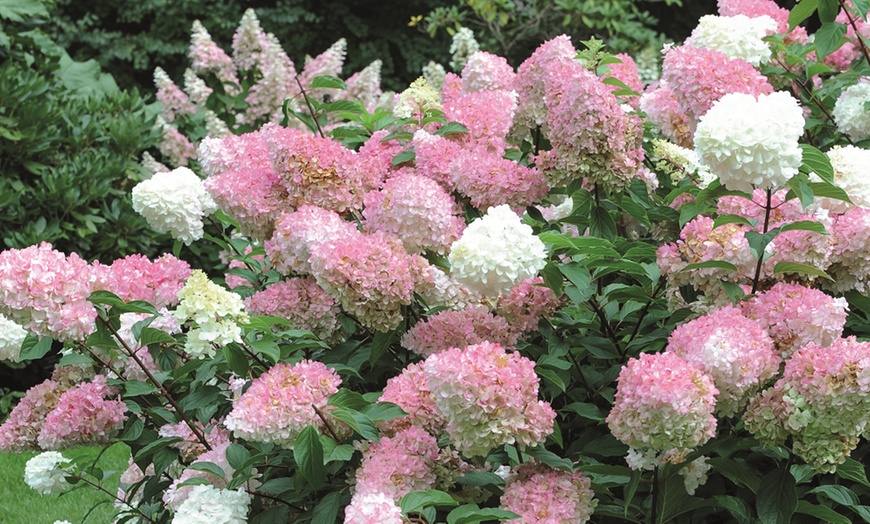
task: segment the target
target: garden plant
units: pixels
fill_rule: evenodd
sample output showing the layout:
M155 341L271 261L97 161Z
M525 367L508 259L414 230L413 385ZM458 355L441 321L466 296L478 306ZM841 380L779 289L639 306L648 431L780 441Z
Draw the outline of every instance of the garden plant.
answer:
M229 54L195 23L183 87L158 69L160 152L142 162L152 175L130 190L130 203L155 231L175 238L173 253L92 262L44 243L0 252L0 358L27 362L62 344L64 355L50 379L28 391L0 428L0 451L42 451L27 462L23 481L42 494L95 488L114 498L118 523L462 523L870 522L870 484L863 464L870 450L870 342L865 342L870 306L870 30L867 1L803 0L789 12L770 0L719 0L719 15L703 16L685 43L664 47L660 81L645 86L630 55L608 53L600 41L575 42L563 35L544 42L515 70L504 58L481 50L464 55L452 74L434 67L398 95L381 91L377 64L341 80L342 42L305 64L294 64L252 12L244 14ZM66 447L127 444L133 456L125 472L103 471L97 459L65 457ZM194 267L180 258L193 246L211 243L221 249L227 267ZM821 24L811 36L802 24L812 17ZM120 472L118 491L104 488Z

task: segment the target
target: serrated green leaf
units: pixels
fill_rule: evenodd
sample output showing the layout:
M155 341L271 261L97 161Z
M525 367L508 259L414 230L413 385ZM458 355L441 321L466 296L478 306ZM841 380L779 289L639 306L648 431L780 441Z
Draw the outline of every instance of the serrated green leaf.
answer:
M242 445L235 443L231 443L227 448L225 455L228 462L231 467L236 470L241 469L250 458L250 452Z
M790 11L788 18L789 28L790 31L803 22L808 18L817 10L818 0L804 0L797 3L794 8Z
M447 136L457 134L469 133L469 129L465 126L458 122L449 122L443 126L434 133L439 136Z
M864 465L851 458L846 457L845 462L837 466L836 475L843 479L850 480L857 482L867 487L870 487L870 482L868 479Z
M514 519L520 518L520 516L512 512L495 508L480 508L475 504L466 504L451 511L447 516L447 524L472 524L480 522L498 521Z
M226 475L223 469L218 465L212 462L206 461L198 462L200 461L192 463L188 468L193 470L206 472L214 475L219 478L225 478Z
M705 269L709 268L720 269L724 269L732 271L736 271L737 267L733 264L725 261L713 260L690 264L689 264L680 271L683 272L698 269Z
M815 35L814 42L819 61L826 57L839 48L845 40L844 38L847 32L847 25L836 22L823 23Z
M777 469L766 474L761 480L756 499L756 508L761 524L790 524L791 518L798 506L798 501L794 479L789 471L785 469Z
M752 228L756 225L751 221L742 216L730 214L723 214L718 216L714 221L713 226L713 230L723 225L735 223L748 226Z
M819 222L806 220L804 221L798 221L785 224L779 227L780 233L790 231L798 230L815 232L821 234L827 235L828 234L823 224Z
M805 144L800 144L802 152L802 164L799 170L807 174L814 173L824 180L830 183L834 183L834 169L827 155L811 145Z
M852 520L826 506L812 504L804 500L800 500L797 504L795 512L808 515L817 518L821 522L827 522L833 524L852 524Z
M32 333L28 333L22 343L19 355L19 361L23 362L40 359L48 353L51 349L53 339L49 337L44 337L40 338Z

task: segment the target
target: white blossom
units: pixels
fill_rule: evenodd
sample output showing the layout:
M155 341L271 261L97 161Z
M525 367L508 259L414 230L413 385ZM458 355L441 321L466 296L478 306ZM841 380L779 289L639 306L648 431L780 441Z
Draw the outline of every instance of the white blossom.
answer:
M700 18L699 22L690 37L686 40L685 45L716 50L731 58L742 59L756 67L769 61L771 54L771 50L763 38L776 31L777 23L770 16L750 17L739 15L727 17L711 15L707 15Z
M58 492L69 485L65 479L66 471L69 461L61 453L54 451L48 451L35 456L26 462L24 474L24 480L26 484L41 494L45 495Z
M134 210L144 216L151 227L161 233L169 233L175 238L183 241L188 245L195 240L202 238L203 232L202 217L217 211L217 206L197 175L188 168L181 167L172 171L156 173L149 179L138 184L132 191L132 200Z
M858 141L870 137L870 112L864 107L870 100L870 78L862 77L858 83L843 90L836 102L832 113L839 130L847 135L852 139Z
M210 485L196 485L191 489L188 498L177 508L171 524L246 524L247 516L252 497L242 489L236 490L220 489Z

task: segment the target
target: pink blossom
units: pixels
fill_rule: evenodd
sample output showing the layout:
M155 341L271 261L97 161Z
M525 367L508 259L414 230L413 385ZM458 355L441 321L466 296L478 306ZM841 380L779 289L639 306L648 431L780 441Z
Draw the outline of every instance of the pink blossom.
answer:
M334 299L311 278L295 278L277 282L256 293L245 300L245 308L250 314L276 316L287 320L294 328L311 330L318 338L329 343L337 343L342 341L344 337L338 317L340 309Z
M364 199L365 208L363 212L365 231L379 231L396 235L402 242L406 250L411 253L419 253L428 250L444 255L449 250L449 246L460 237L465 225L464 219L457 216L460 210L452 196L435 181L415 174L401 174L386 182L381 190L367 193Z
M620 59L619 63L608 64L609 71L603 77L603 79L612 78L620 81L638 95L623 95L617 96L619 100L630 105L634 109L639 109L639 96L643 91L643 83L639 76L636 63L630 55L623 53L615 54L615 58ZM610 86L614 93L626 89L618 86Z
M557 470L536 462L528 462L515 468L508 479L500 503L500 508L517 513L521 517L515 521L519 524L535 524L539 523L558 524L581 524L587 522L597 505L591 485L591 480L578 471L568 472Z
M719 392L716 398L716 415L733 416L745 406L750 396L778 372L780 360L773 341L762 326L741 314L740 309L728 306L698 318L677 327L669 337L667 351L688 361L700 364L712 378Z
M379 428L386 433L391 434L409 426L413 426L421 428L436 436L442 432L446 423L436 409L435 400L429 388L422 362L410 364L398 375L389 379L379 400L383 402L390 402L397 405L409 415L403 417L379 423Z
M481 210L507 203L511 208L523 210L528 206L540 201L549 192L549 185L542 171L521 165L498 155L479 150L472 151L462 150L456 155L450 165L452 184L459 192L468 197L473 205Z
M392 164L393 158L404 150L405 146L397 140L385 140L389 134L389 130L380 130L374 132L370 138L361 146L356 157L357 164L355 169L361 173L368 182L367 186L374 188L379 187L381 182L390 177L393 169Z
M138 300L149 302L157 308L161 308L177 304L178 300L177 294L182 288L191 271L189 264L170 254L165 254L151 262L146 256L135 254L114 261L110 266L103 266L97 262L94 263L94 271L99 277L93 288L110 291L126 302Z
M411 143L416 155L415 163L416 169L416 174L429 178L437 182L449 191L455 190L450 169L453 159L463 150L461 145L446 138L430 134L423 130L418 130L414 135Z
M544 43L536 49L534 53L519 66L515 82L515 88L519 95L517 108L514 121L514 134L521 138L525 137L529 130L541 126L546 126L548 110L545 100L545 94L549 80L548 71L557 64L570 63L575 59L577 52L572 44L569 36L560 35Z
M158 147L160 152L172 167L182 167L187 166L190 159L195 157L195 147L186 136L170 123L158 117L156 125L161 130L161 139Z
M184 421L174 424L167 424L159 428L158 433L160 437L167 438L179 437L183 440L175 443L171 446L178 449L184 462L203 461L208 461L204 458L200 458L207 450L188 424ZM206 440L213 449L221 446L225 448L231 438L228 431L213 420L206 425L195 420L194 424L200 434L204 436Z
M422 429L412 426L398 432L392 437L384 437L378 442L371 444L363 454L362 461L355 474L356 483L355 492L360 493L376 492L385 494L397 502L406 494L412 491L432 489L436 481L436 472L435 467L439 459L440 450L434 437Z
M92 382L79 384L63 393L55 406L48 414L37 438L40 447L47 450L54 450L76 446L108 443L120 430L126 418L127 406L120 400L105 399L117 395L117 390L107 385L105 376L99 375Z
M280 177L269 168L253 169L241 167L236 169L231 169L209 177L204 182L204 186L220 209L237 221L241 232L255 240L262 240L270 237L274 230L274 224L280 214L287 206L288 194L286 188L280 184Z
M498 155L502 154L508 145L505 139L511 127L516 106L517 95L514 91L500 90L488 90L460 94L448 102L444 103L444 115L447 120L459 122L469 129L469 133L458 136L460 140L466 142L468 147L482 149Z
M37 438L41 431L46 417L54 408L63 393L69 387L52 380L47 380L27 390L24 396L12 410L4 423L0 427L0 452L15 453L40 449L37 443Z
M286 275L297 273L311 273L311 265L309 259L312 250L319 244L332 240L343 242L360 235L354 224L343 220L336 212L309 205L304 205L294 212L282 214L277 221L274 234L271 239L265 242L264 247L272 265L278 271Z
M197 19L193 24L191 38L191 42L188 55L191 60L191 65L194 71L199 74L205 74L210 73L215 74L224 85L226 91L230 94L234 94L237 89L231 86L239 84L232 59L212 40L211 36L202 24Z
M548 287L544 286L542 276L521 281L507 293L500 296L498 301L497 312L508 321L513 330L523 333L537 331L539 320L552 314L562 306L562 300Z
M260 171L272 169L269 145L266 141L264 133L259 131L238 135L231 135L221 138L206 137L199 145L198 156L203 172L211 177L231 170L244 169L255 171ZM262 128L267 131L271 126L267 125Z
M461 72L462 84L462 92L467 93L500 90L512 90L516 75L505 58L483 51L478 51L469 56Z
M173 122L177 113L194 113L195 109L190 99L170 78L162 68L157 67L154 72L154 82L157 89L156 97L159 103L163 106L161 114L168 122Z
M666 82L660 81L649 86L640 99L640 109L646 113L650 122L657 126L663 135L681 147L691 148L693 144L693 131L694 125L690 123L685 113L681 108L674 92Z
M502 346L488 342L482 342L463 349L453 348L434 354L427 358L423 365L437 409L447 422L446 430L457 449L468 456L485 456L491 449L507 444L531 446L541 442L552 432L555 413L547 402L538 400L539 380L534 370L535 363L517 353L507 353Z
M329 240L311 247L311 271L318 283L338 301L346 312L356 317L364 326L381 331L388 331L398 326L402 319L401 307L410 305L414 294L421 292L432 285L431 274L428 269L429 265L421 256L407 254L398 238L379 232L368 235L358 234L339 240Z
M68 256L52 249L50 244L43 243L22 249L10 249L0 253L0 312L6 315L26 329L40 336L52 337L61 341L80 340L93 332L96 310L87 299L94 287L96 277L91 267L74 252Z
M836 217L833 224L829 230L832 249L828 271L836 281L825 283L832 290L842 292L855 289L863 293L870 291L870 240L870 208L855 207Z
M493 342L512 349L518 341L518 331L503 318L490 312L487 307L479 305L471 305L463 310L455 311L448 310L442 311L417 324L404 335L401 342L402 346L424 357L452 348L463 349L468 346L485 342Z
M613 435L631 448L642 451L690 450L704 443L715 435L717 422L713 415L718 391L711 376L697 363L689 362L675 354L670 352L657 354L641 354L639 358L632 358L620 372L614 405L606 420Z
M299 433L311 424L321 432L327 431L323 421L318 415L317 410L329 421L333 429L337 429L339 423L329 415L330 408L327 404L329 396L337 392L341 381L336 372L319 362L303 360L295 364L279 363L253 381L250 387L234 401L232 410L223 423L236 437L255 442L272 442L292 450Z

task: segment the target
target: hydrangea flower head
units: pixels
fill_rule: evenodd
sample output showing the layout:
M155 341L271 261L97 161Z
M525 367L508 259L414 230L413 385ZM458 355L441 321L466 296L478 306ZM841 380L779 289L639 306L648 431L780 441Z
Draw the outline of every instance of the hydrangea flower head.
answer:
M411 83L406 90L399 94L393 111L396 116L400 118L411 118L420 119L429 111L441 109L441 98L439 92L429 85L425 78L421 77Z
M60 453L55 451L47 451L35 456L28 460L25 466L24 476L24 480L26 484L41 494L46 495L59 492L69 486L65 479L66 472L70 469L69 460Z
M474 291L493 298L508 290L521 280L533 277L546 265L546 255L543 243L534 235L530 226L523 224L519 216L506 205L500 205L489 209L484 216L472 222L465 230L461 238L452 244L448 259L451 265L451 275Z
M749 398L778 371L780 361L773 342L761 325L742 315L738 308L726 307L681 325L674 330L669 338L667 352L675 354L690 362L698 363L710 374L719 393L716 399L716 415L731 416L744 407Z
M674 450L690 450L704 443L715 435L717 422L713 415L718 391L711 376L697 363L689 362L672 352L656 354L641 354L639 358L630 359L620 372L614 405L606 420L611 431L616 438L635 450L659 452Z
M180 322L194 321L196 326L188 332L184 350L194 358L211 357L216 353L215 345L220 346L233 342L241 342L241 329L238 324L248 320L241 297L215 284L200 270L194 270L178 295L180 303L174 314Z
M694 138L695 149L699 157L728 189L750 192L755 188L779 188L797 172L802 160L801 150L798 146L798 139L803 135L804 121L801 107L793 97L783 91L769 94L756 96L740 93L731 93L722 97L700 120Z
M431 355L423 364L437 409L447 422L447 433L458 450L469 456L484 456L492 449L505 444L517 443L523 446L531 446L543 441L552 431L555 413L548 403L538 400L539 380L534 370L535 363L516 353L507 353L501 345L483 342L463 349L454 348Z
M274 268L287 276L294 273L311 274L310 256L313 249L320 244L332 240L345 242L359 234L354 224L342 219L336 212L310 205L305 205L290 213L282 213L277 221L272 238L264 243L264 247Z
M518 68L515 86L519 96L517 111L515 117L515 134L525 136L530 129L546 125L548 111L545 96L548 80L548 72L556 62L571 62L577 54L569 36L565 35L559 35L538 47L529 58L524 61Z
M389 379L379 400L383 402L390 402L397 405L409 415L403 417L382 422L378 424L380 429L388 433L394 433L409 426L419 427L434 435L439 435L443 430L445 423L444 419L438 414L433 396L429 388L422 362L410 364L398 375Z
M475 150L465 150L457 153L449 167L453 186L462 194L468 197L473 206L481 210L505 204L514 209L523 210L528 206L540 201L549 192L549 185L544 173L537 169L521 165L513 161L485 151Z
M401 342L402 346L423 357L451 348L461 348L487 341L499 344L511 348L516 345L519 333L503 318L490 312L487 307L480 305L471 305L463 310L454 311L448 310L442 311L421 322L419 322L403 336Z
M384 437L379 442L371 444L364 452L361 463L355 474L356 485L355 490L362 493L371 492L383 493L397 502L408 492L420 490L424 491L433 487L436 481L435 467L439 459L440 450L434 437L421 428L411 426L398 432L392 437Z
M840 131L856 141L860 141L870 136L870 112L866 111L865 104L870 101L870 80L863 76L857 83L844 89L836 101L832 114Z
M94 266L99 278L94 288L110 291L125 301L142 300L154 305L157 309L173 305L178 302L178 293L192 273L188 263L170 254L165 254L153 261L140 254L135 254L114 261L110 266L101 266L95 262Z
M223 423L236 437L255 442L272 442L291 450L300 432L310 424L321 432L325 432L325 426L315 410L319 410L336 430L338 422L328 414L330 408L327 404L329 396L337 392L341 381L336 372L317 362L303 360L295 364L280 363L253 381L251 385L233 404L232 410Z
M712 49L721 52L730 58L739 58L757 67L770 59L771 51L768 45L763 38L773 33L777 28L777 22L772 18L765 15L751 18L742 14L731 16L722 16L706 15L701 17L698 24L684 44L691 46Z
M598 501L594 499L594 493L591 487L591 480L578 471L570 472L555 470L537 462L529 462L520 465L512 471L507 480L500 504L501 508L521 516L516 522L524 524L538 523L567 524L581 524L589 521Z
M867 248L870 244L870 209L861 207L855 207L840 215L836 215L833 225L829 229L831 238L830 242L833 247L827 272L833 277L835 281L826 283L827 288L837 292L843 292L855 289L863 293L870 292L870 253Z
M553 314L563 303L550 287L543 286L543 277L536 277L521 281L507 293L500 296L498 301L497 312L506 319L515 331L525 333L537 330L539 320Z
M404 520L401 509L392 498L387 494L369 491L370 492L358 492L353 495L350 503L344 510L345 515L344 524L404 524Z
M18 453L24 451L40 449L37 443L37 438L41 431L46 417L57 403L61 395L69 387L49 379L27 390L24 396L12 410L4 423L0 427L0 450L9 453Z
M67 447L108 443L118 433L126 419L127 405L120 400L105 399L117 395L117 390L107 385L105 376L99 375L91 382L80 384L64 392L55 406L47 416L37 439L40 447L44 449L62 449Z
M251 314L276 316L287 320L296 329L307 329L327 343L337 343L342 341L343 335L338 317L340 309L336 301L311 278L295 278L277 282L245 299L245 308Z
M195 20L192 27L191 40L188 55L191 60L191 66L196 73L203 74L212 73L220 80L228 94L232 95L236 94L239 82L232 59L214 42L211 36L199 20Z
M150 226L159 232L171 234L175 238L184 241L187 245L203 237L203 218L217 210L217 205L206 190L198 176L189 169L181 167L166 173L155 173L151 178L136 185L132 191L132 200L134 210L144 216Z
M0 313L0 360L7 360L13 362L18 362L19 357L22 344L27 335L27 331L17 323Z
M478 51L469 56L463 68L461 74L463 91L467 93L480 91L497 90L512 90L516 74L505 58L483 51Z
M247 517L252 498L247 492L242 489L235 490L221 489L208 485L196 485L191 488L189 496L177 509L171 522L173 524L244 524L248 522Z

